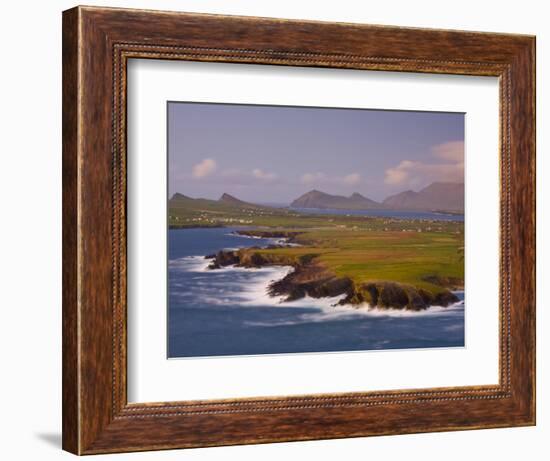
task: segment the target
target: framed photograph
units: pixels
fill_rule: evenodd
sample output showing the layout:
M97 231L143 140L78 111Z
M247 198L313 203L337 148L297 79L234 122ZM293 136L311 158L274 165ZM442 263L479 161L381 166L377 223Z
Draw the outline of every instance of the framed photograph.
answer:
M63 12L63 448L69 452L86 454L533 425L535 417L535 38L530 36L88 7L79 7Z

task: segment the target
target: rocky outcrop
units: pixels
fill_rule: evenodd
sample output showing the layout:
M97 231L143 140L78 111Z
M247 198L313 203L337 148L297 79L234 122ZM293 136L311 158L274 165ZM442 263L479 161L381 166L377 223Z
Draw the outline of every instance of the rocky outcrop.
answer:
M236 265L240 263L240 257L238 251L231 251L223 250L213 255L209 255L204 258L214 260L209 264L208 269L218 269L227 266Z
M284 297L284 301L294 301L305 297L320 298L343 296L338 304L359 307L363 305L385 309L401 309L415 311L421 311L433 305L446 307L458 301L458 297L446 288L442 288L434 293L424 289L401 283L388 281L372 282L357 284L348 277L338 277L317 261L317 254L308 254L295 258L274 253L262 253L257 247L248 249L221 251L211 257L212 261L209 266L210 270L226 266L235 265L242 267L255 268L273 265L284 265L293 267L293 271L280 280L273 282L268 289L270 295Z
M443 290L434 294L424 289L415 287L411 285L394 282L385 281L362 284L355 288L349 298L345 298L339 303L356 305L365 303L371 306L371 307L401 309L416 311L424 310L433 305L446 307L458 301L458 297L448 290Z
M284 296L286 301L292 301L309 296L313 298L335 297L346 294L346 298L353 296L353 282L348 277L337 277L318 264L302 261L294 266L294 271L290 273L281 280L273 282L269 288L269 294L273 296Z
M282 266L286 265L293 266L297 261L284 255L260 253L259 248L251 248L236 250L222 250L215 254L206 256L205 259L213 259L207 268L212 269L217 269L228 266L236 266L248 268L257 268L271 265Z

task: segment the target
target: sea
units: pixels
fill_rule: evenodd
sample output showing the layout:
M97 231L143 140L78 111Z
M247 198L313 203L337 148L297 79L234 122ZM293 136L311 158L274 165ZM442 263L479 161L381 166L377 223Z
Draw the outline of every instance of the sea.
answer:
M456 214L441 212L420 211L402 210L385 210L381 209L363 210L322 209L312 208L293 208L295 207L289 209L291 210L306 213L327 215L327 214L351 216L367 216L385 218L412 219L417 219L435 221L457 221L464 222L464 214Z
M435 306L420 312L335 306L340 298L306 299L290 302L268 295L267 290L270 283L285 276L293 268L287 267L270 267L255 269L228 267L216 270L208 269L209 260L204 257L220 250L248 247L261 247L281 242L277 239L253 238L237 235L238 228L219 228L170 229L168 251L169 261L168 358L181 358L355 351L463 347L465 310L464 292L455 292L460 301L446 308Z

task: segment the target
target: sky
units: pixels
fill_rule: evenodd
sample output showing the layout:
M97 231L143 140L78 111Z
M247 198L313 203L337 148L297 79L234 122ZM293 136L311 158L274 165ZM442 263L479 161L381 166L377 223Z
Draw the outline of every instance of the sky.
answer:
M245 201L287 204L313 188L328 193L348 196L355 192L377 201L404 190L418 190L436 181L464 182L464 113L454 113L326 108L168 102L168 157L169 195L179 192L194 198L218 199L225 192Z

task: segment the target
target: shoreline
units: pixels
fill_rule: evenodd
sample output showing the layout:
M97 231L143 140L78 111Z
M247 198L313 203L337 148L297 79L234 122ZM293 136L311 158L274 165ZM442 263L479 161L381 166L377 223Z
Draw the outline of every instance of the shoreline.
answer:
M265 288L269 296L283 298L282 302L290 302L308 297L316 299L342 297L334 306L343 306L358 309L366 305L372 308L414 311L423 311L431 307L448 307L460 300L453 292L462 289L459 280L427 275L426 280L435 285L441 286L442 290L435 293L410 285L398 282L381 280L357 284L349 277L338 277L324 267L316 260L318 255L314 253L302 255L296 258L290 258L283 255L261 253L261 250L286 247L284 244L265 247L251 247L234 250L221 250L204 258L212 261L208 264L208 271L230 266L248 269L270 266L288 266L294 269L281 279L272 282ZM294 244L293 240L303 231L277 231L243 230L235 233L240 236L254 238L274 238L285 239L287 244Z
M374 317L386 316L399 318L404 317L410 318L448 314L454 315L457 311L464 311L464 290L452 291L458 297L458 301L447 306L432 305L422 310L417 311L406 309L382 308L364 303L360 305L338 304L342 297L333 297L315 298L308 296L295 300L284 302L280 296L272 296L268 291L268 287L275 281L279 281L287 275L289 271L294 269L290 266L269 266L252 269L235 266L226 266L213 273L225 274L224 277L231 277L232 273L240 274L249 273L252 277L248 280L241 280L243 291L239 291L238 298L228 302L244 307L259 306L267 308L282 309L294 308L303 309L314 309L324 316L333 314L340 318L348 318L355 315ZM194 256L186 256L171 261L177 268L186 272L195 272L204 274L210 272L207 268L210 260L205 260L201 254Z
M215 229L227 227L228 226L222 225L215 225L199 224L188 226L190 225L181 225L169 224L168 226L168 230L176 230L197 229L208 229L210 228Z
M312 217L339 219L341 218L388 219L410 223L420 222L424 223L429 222L436 224L451 222L457 223L464 222L464 213L459 211L433 210L405 210L389 208L377 209L349 209L327 208L294 208L291 207L283 209L296 213L306 220ZM212 218L212 219L201 222L201 219L187 220L177 222L170 219L168 225L169 230L233 227L242 224L246 227L255 227L262 224L256 223L250 223L226 222ZM280 210L284 208L276 208Z

